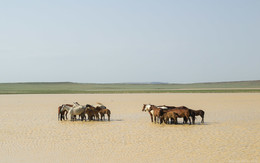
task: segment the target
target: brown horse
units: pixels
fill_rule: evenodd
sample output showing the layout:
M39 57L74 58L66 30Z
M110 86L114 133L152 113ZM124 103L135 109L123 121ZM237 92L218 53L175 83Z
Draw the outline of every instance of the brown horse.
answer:
M99 112L101 116L101 122L103 119L103 117L105 121L105 115L106 113L108 117L108 121L110 121L110 117L111 111L108 109L101 109Z
M97 105L95 108L99 113L101 117L101 122L103 119L103 117L105 121L105 114L107 114L108 120L109 122L110 120L111 111L108 109L106 109L108 108L101 103L98 103L98 107Z
M194 123L193 124L195 123L195 116L201 116L202 120L201 119L201 123L204 123L204 116L205 112L202 110L194 110L190 109L191 115L189 116L191 116ZM183 123L187 123L187 119L185 118Z
M157 122L157 118L159 122L157 123L161 123L160 114L161 108L158 107L154 105L150 105L150 112L152 113L155 124Z
M143 111L147 112L146 111L149 113L149 114L151 118L151 122L153 122L153 110L151 108L152 105L150 104L143 104L142 112ZM168 108L164 105L160 105L162 106L156 106L157 108L162 109L166 109Z
M94 106L87 104L86 107L87 108L85 113L88 115L89 122L91 120L94 120L96 118L98 120L99 120L99 116L98 112Z
M181 107L169 107L168 111L169 110L171 110L175 113L176 113L178 118L183 118L189 120L189 124L191 124L191 121L189 117L192 116L191 109L188 108L184 106L179 106ZM193 123L194 125L194 120Z
M176 113L172 110L161 109L163 110L160 111L160 116L161 122L164 121L165 123L166 124L175 124L179 123L177 121L177 117L178 117ZM169 118L171 121L170 123L169 122Z
M194 110L195 116L201 116L201 119L202 117L201 123L204 123L204 116L205 112L202 110Z

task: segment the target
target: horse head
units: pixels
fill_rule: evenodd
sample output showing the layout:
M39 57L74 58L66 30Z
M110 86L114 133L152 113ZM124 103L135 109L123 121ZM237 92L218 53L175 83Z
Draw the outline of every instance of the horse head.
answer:
M144 112L148 111L151 111L151 105L149 104L144 104L142 111L146 111Z

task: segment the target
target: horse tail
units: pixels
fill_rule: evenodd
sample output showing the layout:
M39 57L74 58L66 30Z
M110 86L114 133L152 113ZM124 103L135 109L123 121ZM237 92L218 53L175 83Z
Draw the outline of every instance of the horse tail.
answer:
M108 108L107 110L107 114L109 114L110 116L111 112Z
M58 109L58 121L60 119L61 115L61 110L62 106L59 106Z

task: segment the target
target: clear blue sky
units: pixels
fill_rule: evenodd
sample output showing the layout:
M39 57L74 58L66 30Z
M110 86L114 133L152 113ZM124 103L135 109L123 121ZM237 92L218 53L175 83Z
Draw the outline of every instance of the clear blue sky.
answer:
M160 82L183 83L252 80L260 80L260 0L161 0L100 0L94 1L76 0L1 0L0 5L0 82L57 82L64 81L93 83L134 82Z

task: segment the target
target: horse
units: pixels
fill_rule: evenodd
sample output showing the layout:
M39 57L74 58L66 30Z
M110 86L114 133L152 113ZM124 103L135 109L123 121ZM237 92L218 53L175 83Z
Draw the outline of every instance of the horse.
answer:
M154 105L150 105L150 113L152 110L153 120L154 118L154 123L158 122L157 121L157 117L159 119L159 123L161 123L160 120L160 114L161 108L158 107Z
M97 120L99 120L99 116L98 112L94 106L87 104L86 107L86 113L88 116L89 121L91 120L95 120L94 119L96 116Z
M152 105L150 104L143 104L142 112L143 111L145 111L146 112L147 110L151 118L151 122L153 122L153 116L154 112L151 108ZM163 105L159 106L157 106L158 108L163 109L167 109L167 107Z
M194 110L195 116L201 116L201 119L202 117L201 123L204 123L204 116L205 112L202 110Z
M194 110L190 109L191 113L191 116L194 123L193 124L195 123L195 116L201 116L202 120L201 119L201 123L204 123L204 116L205 112L202 110ZM187 119L185 118L183 123L187 123Z
M68 111L63 109L62 110L62 105L58 107L58 120L61 120L61 122L63 118L63 120L67 119L66 120L68 119L67 116ZM63 104L71 107L74 105L68 104Z
M102 103L96 103L98 104L95 108L99 113L101 117L101 120L103 120L103 117L105 121L105 114L107 114L108 120L109 122L110 120L111 111L108 109L107 109L106 105L105 107Z
M173 113L175 112L171 110L167 111L166 109L161 109L160 114L161 124L164 120L165 124L174 124L173 123L175 124L179 123L177 121L177 117L178 117L176 113ZM171 119L171 122L169 123L169 119Z
M67 111L68 111L68 114L70 114L71 118L72 121L76 120L76 115L77 115L81 116L81 120L83 121L85 113L86 107L87 106L79 105L75 105L72 107L66 105L62 105L62 108Z
M110 119L111 111L108 109L101 109L99 112L101 116L101 122L103 119L103 117L105 121L105 115L106 113L108 117L108 121L110 121Z
M189 117L191 116L194 117L191 111L192 110L184 106L179 106L181 107L169 107L168 111L172 111L177 114L178 119L179 118L183 118L189 120L189 124L191 124L191 121ZM192 118L193 122L194 125L194 119L196 118Z

